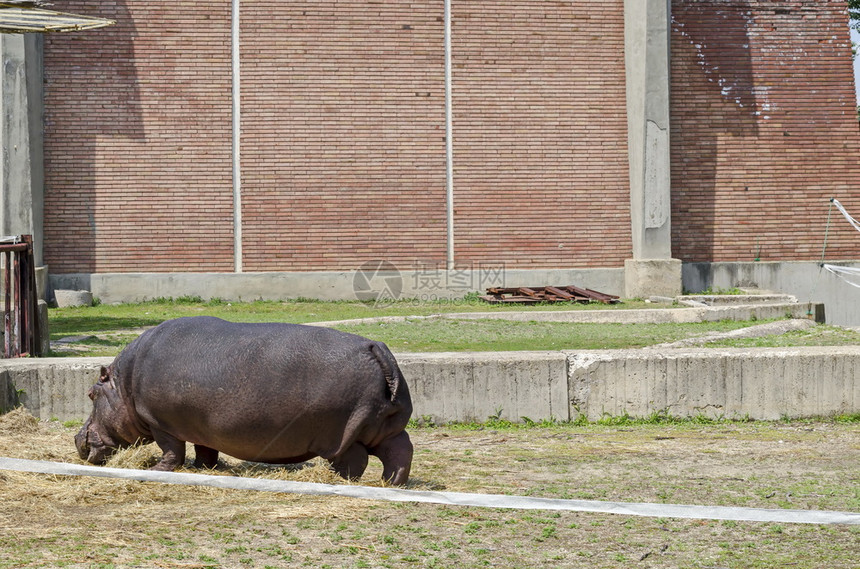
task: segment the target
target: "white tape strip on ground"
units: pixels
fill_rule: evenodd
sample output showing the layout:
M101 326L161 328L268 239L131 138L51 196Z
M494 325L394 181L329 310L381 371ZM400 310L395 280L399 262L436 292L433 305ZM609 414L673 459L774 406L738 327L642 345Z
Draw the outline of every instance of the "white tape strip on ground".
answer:
M382 501L424 503L489 508L571 511L628 515L632 516L787 523L860 525L860 513L812 510L783 510L731 507L570 500L501 495L410 490L352 485L336 485L226 476L111 468L85 465L7 458L0 457L0 470L57 475L101 477L172 484L204 486L229 489L316 495L329 495Z

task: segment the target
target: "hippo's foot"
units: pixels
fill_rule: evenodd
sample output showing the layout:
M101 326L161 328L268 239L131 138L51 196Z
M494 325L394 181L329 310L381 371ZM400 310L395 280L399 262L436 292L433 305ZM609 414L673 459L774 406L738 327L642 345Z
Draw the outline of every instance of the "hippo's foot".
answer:
M368 451L364 446L358 443L355 443L339 456L329 461L332 467L337 474L342 477L349 480L356 480L360 478L366 469L368 462Z
M383 479L394 485L405 485L409 476L413 454L413 446L406 431L402 431L397 435L385 440L377 446L369 449L369 453L379 458L383 465Z
M194 467L197 468L213 469L217 466L218 458L218 451L205 446L194 444L195 456Z
M172 471L184 464L186 451L186 447L185 443L166 433L153 429L152 434L156 443L161 449L163 453L162 457L159 462L152 467L151 470L158 471Z

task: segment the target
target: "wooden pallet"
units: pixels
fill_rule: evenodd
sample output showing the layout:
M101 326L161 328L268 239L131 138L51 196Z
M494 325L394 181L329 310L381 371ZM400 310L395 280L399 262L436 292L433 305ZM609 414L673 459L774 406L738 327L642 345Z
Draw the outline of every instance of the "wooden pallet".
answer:
M483 300L490 303L515 303L528 304L562 302L578 302L582 303L597 302L608 304L620 302L618 296L610 295L589 289L571 286L564 286L519 287L515 288L495 287L487 289L487 295L479 296Z

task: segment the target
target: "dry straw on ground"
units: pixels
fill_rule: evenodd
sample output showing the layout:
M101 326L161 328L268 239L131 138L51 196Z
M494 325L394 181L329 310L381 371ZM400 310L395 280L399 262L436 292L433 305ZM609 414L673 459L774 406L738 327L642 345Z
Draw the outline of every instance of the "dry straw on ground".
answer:
M34 475L0 471L0 567L208 567L598 567L615 568L746 567L855 568L859 528L654 519L587 514L490 510L409 504L385 504L334 497L286 495L94 478ZM484 429L424 428L410 431L417 450L409 488L591 499L846 510L860 511L860 423L811 422L692 425L551 426L526 429ZM71 438L77 429L35 420L21 409L0 417L0 456L80 463ZM253 476L344 484L321 460L285 468L241 462L225 456L215 474ZM114 457L111 466L142 468L154 462L160 454L155 444L127 449ZM373 460L361 484L380 484L381 466ZM191 451L185 469L194 473Z
M0 433L7 435L16 435L37 433L40 429L39 420L22 407L20 407L0 416Z

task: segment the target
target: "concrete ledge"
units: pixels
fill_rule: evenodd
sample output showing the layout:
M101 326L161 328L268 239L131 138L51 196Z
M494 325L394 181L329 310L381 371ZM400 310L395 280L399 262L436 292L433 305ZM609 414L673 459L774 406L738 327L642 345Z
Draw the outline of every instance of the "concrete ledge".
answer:
M53 419L68 420L85 418L91 412L91 402L86 394L88 390L97 380L100 366L109 364L114 358L82 358L0 359L0 412L20 404L40 419ZM5 402L2 396L5 391L6 395Z
M648 323L687 323L707 321L736 320L736 321L777 319L781 318L810 319L823 322L824 306L819 304L790 302L763 305L757 304L743 304L714 307L707 306L699 307L648 309L552 311L543 310L502 312L445 313L426 316L387 316L311 323L307 325L330 327L347 324L359 324L413 321L430 319L473 320L479 319L530 322L605 323L635 324Z
M479 353L442 353L398 354L397 359L410 387L414 408L413 418L430 417L436 422L459 421L483 421L492 415L515 422L525 417L535 420L553 417L560 420L569 420L570 406L568 400L567 355L560 352L483 352Z
M645 417L656 411L665 411L674 416L697 416L775 420L784 417L799 417L854 413L860 411L860 347L842 347L766 348L748 349L693 349L621 351L588 351L569 354L569 384L574 417L580 413L593 420L605 414L616 415L627 413L635 417Z
M822 268L817 261L783 261L779 262L747 262L685 263L682 268L683 289L693 292L707 290L723 290L736 287L775 291L792 295L801 300L827 304L827 323L842 326L860 326L860 305L857 301L860 291L848 282ZM827 261L844 266L860 267L860 261L834 261Z
M762 419L768 420L860 412L860 347L828 347L753 349L664 349L558 352L404 353L396 355L412 392L415 418L430 417L436 422L459 421L483 421L492 415L511 420L575 419L581 414L594 421L607 414L643 417L663 410L675 416L697 416ZM97 379L99 366L109 364L113 358L52 358L0 361L0 408L8 409L19 402L41 419L83 419L90 414L91 404L85 393Z
M688 301L709 306L722 305L755 304L781 304L797 302L797 298L792 295L782 294L730 294L720 295L690 294L677 297L678 301L683 302Z
M649 309L553 311L539 311L478 313L457 313L438 315L439 318L462 319L498 319L520 321L602 323L638 324L643 323L686 323L728 320L759 320L783 318L812 318L819 312L823 312L823 307L813 303L797 303L763 304L742 304L726 306Z
M200 297L205 300L217 298L230 301L283 300L302 297L324 300L338 300L413 299L426 300L462 298L468 292L483 290L493 286L532 286L548 284L574 284L614 295L623 294L623 268L509 270L504 264L483 266L479 263L453 272L432 265L422 269L404 269L381 272L365 272L360 270L338 271L245 273L109 273L51 274L49 278L51 289L88 290L103 303L138 302L159 298Z

